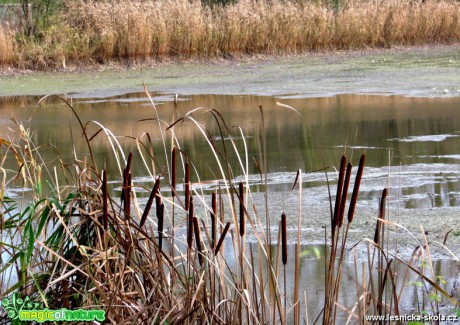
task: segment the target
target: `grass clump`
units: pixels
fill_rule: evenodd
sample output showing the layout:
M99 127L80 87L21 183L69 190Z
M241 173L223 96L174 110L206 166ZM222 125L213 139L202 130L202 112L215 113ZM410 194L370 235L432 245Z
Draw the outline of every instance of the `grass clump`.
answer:
M460 41L460 2L452 0L420 1L346 0L336 3L321 1L267 1L241 0L223 5L204 6L200 1L177 0L143 1L86 1L80 0L67 3L59 10L54 20L50 19L44 28L34 34L36 42L18 42L17 53L10 62L0 57L0 62L31 68L60 67L63 56L68 61L104 62L115 60L143 61L149 59L177 58L182 59L229 57L236 55L271 54L293 54L311 51L327 51L411 45L454 43ZM53 35L56 30L60 32L59 40L51 39L45 35ZM53 48L53 42L58 42L60 48ZM42 59L46 64L35 64ZM34 53L35 46L42 49Z

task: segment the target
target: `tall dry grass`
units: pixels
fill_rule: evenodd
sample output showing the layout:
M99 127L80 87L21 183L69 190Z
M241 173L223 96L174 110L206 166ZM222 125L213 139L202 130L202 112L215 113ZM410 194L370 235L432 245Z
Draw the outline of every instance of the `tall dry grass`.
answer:
M124 57L145 57L178 56L187 58L225 56L231 54L278 53L296 53L315 50L336 50L411 44L446 43L460 41L460 4L455 1L433 1L426 3L414 1L344 1L339 10L320 2L297 2L241 0L234 4L223 7L207 7L196 1L190 2L185 0L173 1L168 0L153 2L73 2L68 9L70 23L89 36L94 44L89 55L97 57L103 60Z
M8 64L12 62L14 58L14 41L13 34L8 27L3 27L0 23L0 65L4 64Z
M180 0L95 2L79 0L68 3L52 28L67 33L68 37L60 37L58 49L51 47L53 55L42 55L50 51L34 51L30 48L41 47L50 48L50 38L43 37L32 44L28 41L20 44L18 53L27 53L31 55L18 55L15 64L29 65L41 55L48 66L56 66L55 61L63 57L72 60L86 60L103 62L108 60L128 58L132 60L169 57L190 58L228 57L232 55L249 55L257 53L274 54L290 54L321 50L335 50L458 42L460 38L460 2L453 0L435 0L423 2L416 0L350 0L340 1L340 7L324 1L266 1L244 0L225 6L205 6L199 1ZM0 62L7 62L4 57L0 57Z
M102 2L72 3L69 8L70 18L75 18L71 23L101 42L92 50L103 58L130 56L152 56L177 55L186 57L201 56L218 56L234 53L248 54L259 53L292 53L316 50L327 50L411 44L422 44L434 42L451 42L460 40L460 3L453 1L434 1L427 3L412 1L346 1L338 11L322 2L297 2L240 0L235 4L224 7L209 8L196 1L190 2L185 0L173 1L166 0L155 2Z

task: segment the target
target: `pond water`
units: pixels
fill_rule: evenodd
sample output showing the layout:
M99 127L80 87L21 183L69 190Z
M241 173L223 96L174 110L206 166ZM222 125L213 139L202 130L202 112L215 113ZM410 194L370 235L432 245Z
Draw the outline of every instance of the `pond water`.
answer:
M198 95L179 97L176 107L173 94L152 94L162 126L167 148L171 148L171 131L165 131L167 126L190 111L200 107L193 115L206 129L217 145L221 146L219 127L209 109L215 109L221 114L233 137L244 164L248 158L249 180L253 191L259 191L260 179L254 159L262 163L262 126L259 105L263 108L266 137L266 148L269 191L284 191L291 188L298 168L305 172L304 187L313 188L327 184L324 172L315 172L327 166L337 166L343 153L356 165L362 152L366 152L367 159L361 198L370 200L378 194L384 186L392 186L393 194L401 198L402 207L413 208L460 206L460 98L415 98L396 96L358 95L342 95L320 98L296 98L296 96ZM126 153L131 149L134 153L133 177L136 184L150 188L152 179L137 153L135 138L141 138L146 143L145 132L150 135L158 165L167 168L168 162L164 160L164 149L154 108L144 92L107 97L83 98L77 94L67 97L83 122L97 121L111 130L122 144ZM72 146L81 158L88 152L81 130L65 103L52 97L38 105L39 97L0 97L0 136L6 138L15 135L8 127L11 115L32 130L34 144L52 144L51 148L44 148L44 160L56 166L56 149L66 164L73 161ZM189 155L196 169L192 181L201 182L205 191L217 185L210 181L222 178L205 136L190 119L175 125L175 131L181 150ZM114 155L105 135L101 132L91 142L99 166L106 166L111 180L120 180L120 173ZM234 177L244 175L228 137L223 135ZM100 127L91 122L88 126L88 134L93 136ZM327 191L323 191L321 199L327 199ZM336 174L329 168L332 180ZM247 156L243 153L246 144ZM10 167L17 168L12 161ZM393 181L388 184L389 175Z

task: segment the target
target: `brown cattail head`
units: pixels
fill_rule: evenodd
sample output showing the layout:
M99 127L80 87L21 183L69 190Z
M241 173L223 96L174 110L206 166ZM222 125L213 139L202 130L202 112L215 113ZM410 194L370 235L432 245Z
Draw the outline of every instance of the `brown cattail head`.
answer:
M379 219L382 219L382 221L385 217L385 205L387 194L387 188L384 188L384 190L382 192L379 209ZM382 223L380 220L377 220L377 222L374 237L374 243L378 245L379 243L380 238L380 234Z
M159 189L158 187L156 194L155 195L155 203L157 204L155 204L157 212L157 218L158 216L158 212L162 204L162 200Z
M130 152L127 159L126 168L125 168L128 172L129 173L131 172L131 168L132 158L133 154L132 156L132 152Z
M216 240L216 229L217 209L217 199L216 192L212 192L212 200L211 207L212 205L212 210L210 214L211 218L211 246L213 250L215 248Z
M185 165L185 209L186 211L189 209L190 199L190 167L189 162L186 162Z
M171 161L172 159L171 166L171 176L172 198L174 199L176 187L176 175L177 171L176 158L176 148L174 147L172 151L172 156Z
M226 235L230 227L231 222L227 222L227 223L222 233L215 250L215 256L218 253L222 245Z
M104 169L102 172L102 185L103 205L103 222L104 230L107 231L108 227L108 202L107 183L107 177L106 172Z
M203 260L202 249L200 232L198 220L198 218L194 216L193 219L193 223L195 235L196 245L198 253L199 261L200 265L203 265Z
M242 182L240 182L239 185L239 201L240 221L240 227L239 232L240 230L240 236L244 236L245 234L245 227L246 229L245 220L245 215L244 196L244 186Z
M190 250L192 248L193 240L193 235L194 229L193 222L194 212L193 197L190 197L189 207L188 216L188 226L187 243Z
M332 232L333 234L337 225L337 224L340 211L341 200L343 184L345 175L345 170L347 161L345 155L343 155L341 159L341 161L339 171L339 175L336 194L335 205L334 214L332 222Z
M360 159L359 165L357 173L355 180L352 196L348 212L348 222L350 223L353 221L354 213L359 193L359 190L363 172L365 162L366 158L365 154L363 154Z
M127 180L124 194L125 194L124 204L126 218L130 219L131 203L131 196L132 180L132 176L130 172L128 172L125 168L125 170L127 174L126 178Z
M162 248L163 231L164 225L164 204L162 203L157 211L158 223L158 229L159 245L160 251Z
M285 266L287 263L287 256L288 258L287 249L287 233L286 214L284 213L282 213L281 220L281 231L282 251L282 261Z
M122 180L122 186L120 199L121 203L123 203L125 199L125 190L127 182L127 174L126 169L127 168L123 169Z
M348 163L345 176L341 198L340 210L338 219L337 220L337 225L339 228L343 225L344 214L346 203L350 178L351 177L352 165L351 163Z
M154 199L159 191L160 183L160 177L158 177L155 183L152 191L150 195L143 213L140 223L140 227L142 227L144 224L150 211Z

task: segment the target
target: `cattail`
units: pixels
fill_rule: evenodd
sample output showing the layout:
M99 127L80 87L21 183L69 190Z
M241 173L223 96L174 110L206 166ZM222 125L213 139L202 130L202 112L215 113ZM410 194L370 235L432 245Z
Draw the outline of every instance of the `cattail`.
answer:
M172 153L172 162L171 173L172 171L171 178L172 196L173 200L175 196L176 184L176 148L173 148Z
M162 203L162 199L160 195L159 186L156 190L155 199L156 211L156 215L158 219L158 224L159 240L159 244L160 250L162 247L162 238L163 226L164 208L164 204Z
M222 245L226 235L230 227L231 222L227 222L227 223L222 233L215 250L215 256L218 253Z
M216 192L213 192L212 195L212 204L211 202L212 210L210 215L211 217L211 246L213 250L215 248L216 232L217 204L217 199Z
M244 236L245 234L245 227L246 229L245 222L245 216L244 197L244 186L242 182L240 182L239 185L239 196L240 202L239 200L240 220L240 236Z
M332 232L334 233L337 223L339 215L340 209L342 190L344 180L346 163L347 163L346 157L344 154L341 159L338 182L337 186L337 190L335 204L334 215L332 225Z
M185 209L186 211L189 209L190 199L190 166L188 162L186 162L185 165Z
M164 204L162 203L158 209L157 211L158 223L158 229L159 245L160 251L162 248L163 231L164 219Z
M108 202L107 183L107 177L106 172L104 169L102 172L102 185L103 205L103 220L104 230L107 231L108 227Z
M140 227L142 227L144 224L150 211L151 207L153 203L153 200L156 196L159 191L160 181L160 176L159 176L156 181L154 185L153 189L150 195L143 213L140 223Z
M120 198L121 203L123 203L125 199L125 189L127 182L127 176L126 169L127 168L123 169L122 180L122 186Z
M127 181L127 176L130 172L132 160L132 152L130 152L128 156L126 166L124 170L123 171L123 183L120 200L121 200L122 203L125 200L126 196L126 186L128 179Z
M125 169L126 174L127 172L126 178L125 197L124 203L126 218L128 218L130 217L131 199L131 195L132 178L131 173L130 173Z
M160 195L159 189L157 189L157 193L155 195L155 204L157 212L157 218L158 216L159 209L162 204L162 199Z
M288 258L287 249L287 231L286 226L287 228L286 221L286 214L284 213L282 213L281 218L281 230L282 252L282 261L285 266L287 263L287 256Z
M351 176L352 164L348 163L345 177L344 182L342 194L341 198L341 202L339 216L337 221L337 225L339 228L343 225L344 214L346 202L348 190L350 178Z
M190 250L192 248L193 238L193 229L194 231L193 222L194 212L193 197L190 197L189 207L188 216L188 226L187 243Z
M129 174L131 171L132 156L132 152L130 152L128 156L127 161L126 168L125 168L128 172Z
M359 165L356 177L351 200L348 212L348 222L350 223L353 221L354 213L359 193L359 190L363 172L365 162L366 158L365 154L363 154L360 159Z
M387 194L387 188L384 188L384 190L382 192L379 209L379 219L381 219L383 220L385 216L385 205ZM374 237L374 243L378 245L379 244L380 236L380 232L382 223L381 220L377 220L377 222Z
M194 216L193 219L193 223L195 235L196 245L198 253L199 261L200 265L203 265L203 260L202 249L200 232L198 220L198 218Z

